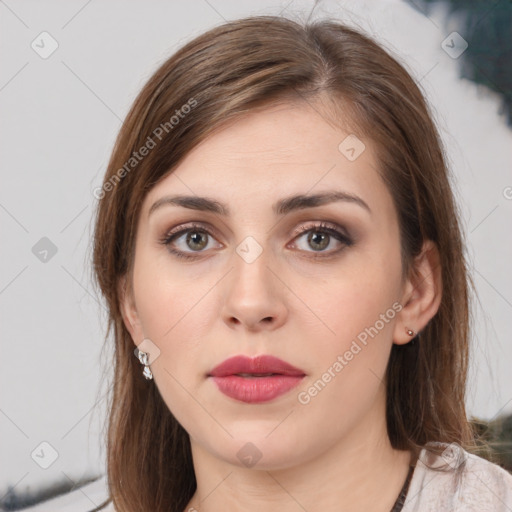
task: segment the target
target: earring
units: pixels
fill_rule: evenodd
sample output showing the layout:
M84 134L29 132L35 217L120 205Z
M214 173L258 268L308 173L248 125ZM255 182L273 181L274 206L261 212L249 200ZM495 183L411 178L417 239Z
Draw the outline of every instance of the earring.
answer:
M408 336L414 336L417 334L414 331L408 328L406 328L406 332Z
M148 380L153 379L153 375L150 368L148 363L148 359L149 353L144 352L139 350L138 354L138 358L141 364L144 365L143 374L144 377Z

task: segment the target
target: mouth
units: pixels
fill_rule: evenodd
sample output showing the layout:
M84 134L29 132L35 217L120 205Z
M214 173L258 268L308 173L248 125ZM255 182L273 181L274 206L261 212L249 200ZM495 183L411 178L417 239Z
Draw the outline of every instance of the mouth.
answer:
M262 355L252 358L242 355L238 355L227 359L211 370L208 376L217 377L224 377L232 375L236 375L244 377L269 377L274 375L297 376L305 376L304 371L276 357L268 355Z
M251 403L260 403L270 401L286 393L299 384L305 376L305 372L278 358L267 355L263 355L252 358L241 356L236 356L228 359L213 369L207 376L213 380L221 392L227 396L240 402Z

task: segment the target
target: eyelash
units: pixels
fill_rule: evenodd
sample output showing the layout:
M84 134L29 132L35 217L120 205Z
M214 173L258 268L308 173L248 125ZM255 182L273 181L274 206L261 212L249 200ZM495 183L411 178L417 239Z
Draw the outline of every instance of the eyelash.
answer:
M167 246L168 251L175 256L188 260L197 259L197 254L205 251L195 251L196 254L192 255L185 252L174 249L170 247L171 242L178 238L182 235L187 233L196 231L204 233L213 238L213 234L201 224L192 223L178 230L173 230L167 233L160 241L161 244ZM353 240L338 228L332 227L330 223L321 222L318 224L303 226L297 230L294 239L298 238L304 234L310 232L325 233L333 237L340 242L347 246L353 245ZM311 258L327 258L341 251L342 249L331 251L326 254L322 253L312 254Z

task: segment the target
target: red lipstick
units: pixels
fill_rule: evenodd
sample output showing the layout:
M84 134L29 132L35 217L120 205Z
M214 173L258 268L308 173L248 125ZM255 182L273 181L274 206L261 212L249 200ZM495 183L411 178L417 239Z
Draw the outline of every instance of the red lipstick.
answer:
M260 403L269 401L287 392L299 384L304 376L305 372L276 357L267 355L263 355L252 358L245 356L235 356L226 360L216 367L208 374L214 381L221 392L234 399L248 403Z

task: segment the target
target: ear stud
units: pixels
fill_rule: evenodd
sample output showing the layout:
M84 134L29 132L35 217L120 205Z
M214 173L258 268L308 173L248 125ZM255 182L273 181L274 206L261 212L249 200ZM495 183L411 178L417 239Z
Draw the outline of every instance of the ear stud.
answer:
M408 336L414 336L417 334L414 331L408 328L406 328L406 332Z

